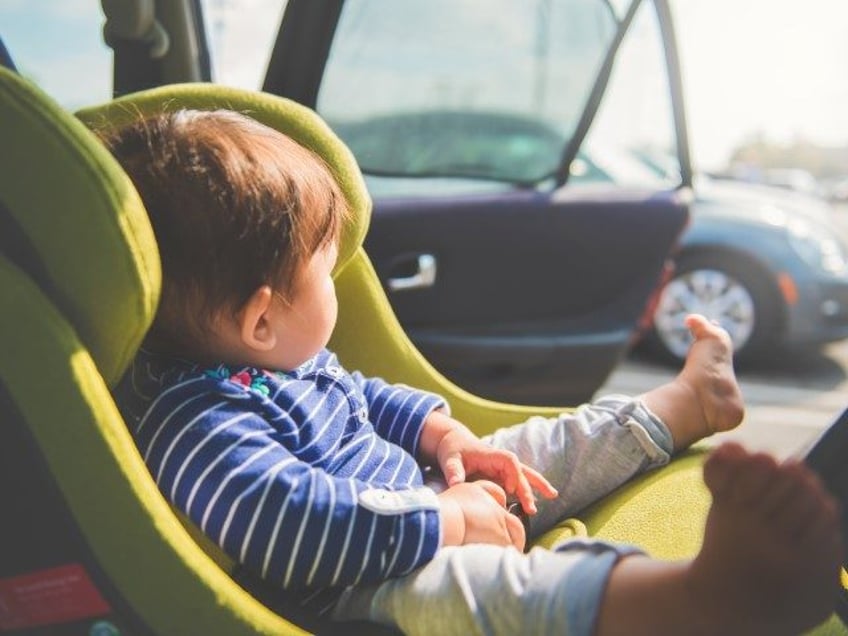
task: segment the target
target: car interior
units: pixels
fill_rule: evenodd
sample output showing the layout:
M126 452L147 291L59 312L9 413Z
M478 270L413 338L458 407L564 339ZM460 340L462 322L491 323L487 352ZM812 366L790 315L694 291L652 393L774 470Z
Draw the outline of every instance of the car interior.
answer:
M161 280L156 244L143 207L129 180L90 129L113 126L142 113L181 108L238 110L287 134L323 157L338 179L355 215L344 234L335 276L340 309L338 325L330 344L346 367L438 392L448 399L455 415L482 434L533 415L552 415L565 409L518 406L480 398L443 377L419 352L396 319L363 245L372 203L353 154L315 112L291 100L266 93L197 82L174 84L125 94L109 102L71 113L9 67L0 69L0 133L5 151L0 154L0 286L6 310L0 313L0 412L5 438L0 447L0 496L6 504L0 548L0 631L16 634L77 634L104 624L123 634L230 634L387 633L377 625L335 626L299 613L266 584L252 580L166 501L148 472L109 393L131 360L154 316ZM669 466L640 477L543 537L538 543L549 546L567 537L590 536L636 544L658 558L682 559L698 549L709 498L700 476L705 447L698 447L677 457ZM836 615L815 633L845 633ZM846 582L843 570L843 619Z

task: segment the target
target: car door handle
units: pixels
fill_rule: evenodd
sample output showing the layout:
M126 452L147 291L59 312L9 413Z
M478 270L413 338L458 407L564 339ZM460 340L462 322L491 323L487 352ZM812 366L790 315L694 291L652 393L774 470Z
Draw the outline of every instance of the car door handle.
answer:
M417 271L410 276L389 278L387 282L388 288L392 291L398 291L430 287L434 285L436 278L437 267L436 258L431 254L419 254L417 257Z

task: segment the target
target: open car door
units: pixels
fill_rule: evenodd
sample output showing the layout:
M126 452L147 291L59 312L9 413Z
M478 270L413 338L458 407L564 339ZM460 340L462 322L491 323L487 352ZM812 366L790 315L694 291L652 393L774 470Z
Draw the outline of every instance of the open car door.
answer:
M451 0L289 0L263 88L315 108L348 144L364 172L375 207L366 247L399 320L420 350L445 375L476 394L516 403L575 403L591 397L626 351L652 292L656 289L668 255L687 220L686 194L679 182L583 186L569 182L581 143L589 133L632 25L647 22L633 37L652 41L665 83L663 118L665 148L679 154L678 133L685 136L681 110L674 108L668 75L676 76L676 67L665 64L673 43L654 3L569 0L458 2Z

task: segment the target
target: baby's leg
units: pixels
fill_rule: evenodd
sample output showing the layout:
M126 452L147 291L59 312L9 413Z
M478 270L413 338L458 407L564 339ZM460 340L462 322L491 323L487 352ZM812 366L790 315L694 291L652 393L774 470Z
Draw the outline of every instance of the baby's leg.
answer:
M732 344L726 331L699 315L689 315L686 323L695 339L687 356L684 367L674 380L641 396L646 406L662 420L671 432L675 451L685 448L697 441L714 433L732 429L741 422L744 412L742 396L734 374L732 359Z
M371 585L356 586L345 593L332 614L335 620L368 620L394 626L408 636L466 636L470 634L493 636L568 634L574 636L592 636L607 579L617 561L635 552L633 548L619 548L605 543L572 541L564 551L551 551L537 547L525 554L511 547L477 544L442 548L431 561L407 575Z
M732 428L740 422L743 412L742 397L732 368L732 347L727 332L701 316L693 315L687 319L694 338L685 366L674 380L636 398L617 395L606 396L554 419L532 418L524 423L497 431L484 439L495 446L515 452L521 461L542 473L560 493L555 500L538 499L539 513L531 517L528 539L532 539L561 520L576 513L644 471L667 463L674 452L711 433Z
M763 455L748 455L741 447L729 444L715 451L705 465L705 479L714 496L702 550L694 560L674 563L653 560L627 548L591 541L567 541L555 552L535 548L525 555L514 549L481 544L444 548L431 561L407 575L371 585L356 586L346 592L333 613L336 620L371 620L395 625L407 634L574 634L581 636L612 634L679 634L737 636L778 636L796 634L826 618L833 606L842 556L836 506L809 470L798 464L779 464Z
M640 557L626 557L613 569L601 609L597 634L647 634L668 633L777 636L797 634L827 618L834 605L843 555L837 506L811 471L799 463L778 464L773 458L762 454L749 454L736 444L725 444L709 457L704 467L705 480L714 500L706 523L703 548L693 561L684 563L663 563Z
M532 539L606 495L640 473L668 462L673 450L671 435L662 422L649 412L638 398L619 395L609 395L554 418L534 417L521 424L499 430L483 439L494 446L515 452L521 461L542 473L558 491L556 499L537 498L538 513L530 517L528 539Z

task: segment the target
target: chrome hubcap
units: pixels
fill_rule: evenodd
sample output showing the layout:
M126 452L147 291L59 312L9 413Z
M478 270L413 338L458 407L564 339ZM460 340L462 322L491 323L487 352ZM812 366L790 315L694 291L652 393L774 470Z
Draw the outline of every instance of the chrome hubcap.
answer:
M735 350L739 350L748 342L753 332L756 319L754 301L748 290L739 282L722 271L705 269L688 272L675 278L666 285L660 296L654 318L656 332L669 351L679 358L684 359L691 343L691 337L684 323L685 316L692 313L699 313L718 323L730 334Z

